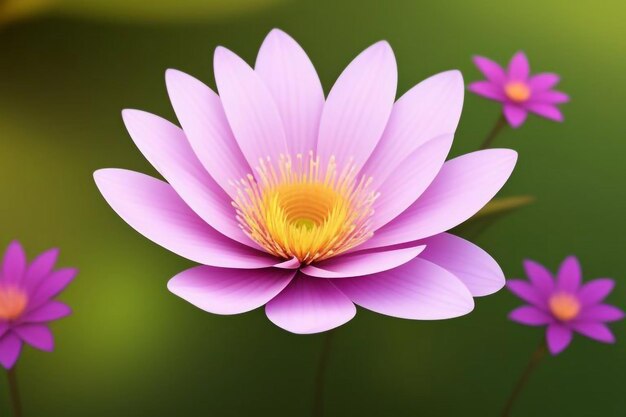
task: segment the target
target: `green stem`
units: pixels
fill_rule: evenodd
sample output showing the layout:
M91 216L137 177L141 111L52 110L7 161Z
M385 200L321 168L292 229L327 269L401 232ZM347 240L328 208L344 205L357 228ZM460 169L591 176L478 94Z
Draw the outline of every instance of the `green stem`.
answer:
M500 417L509 417L512 409L519 396L527 384L529 378L539 363L545 356L547 352L547 346L543 340L541 343L533 353L525 369L513 390L509 397Z
M502 130L507 126L507 122L504 115L500 115L496 123L483 142L479 149L479 150L483 150L491 147L492 143Z
M334 331L329 331L325 333L324 337L322 350L318 364L315 382L315 387L313 408L312 417L322 417L324 410L324 397L325 375L329 360L331 350Z
M14 417L22 417L22 411L19 393L16 372L16 366L7 371L11 403Z

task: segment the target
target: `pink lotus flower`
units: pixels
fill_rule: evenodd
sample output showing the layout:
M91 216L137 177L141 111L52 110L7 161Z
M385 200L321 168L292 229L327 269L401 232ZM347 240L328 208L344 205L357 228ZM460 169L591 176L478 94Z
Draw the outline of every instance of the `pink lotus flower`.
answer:
M48 250L34 259L32 263L28 264L24 250L18 242L14 241L7 248L0 273L0 363L6 369L12 368L19 356L23 342L45 351L51 351L53 347L53 336L46 323L65 317L72 312L67 305L52 299L70 283L77 273L76 269L68 268L53 270L58 254L58 249Z
M394 55L387 42L379 42L364 51L345 69L326 98L313 65L299 45L285 33L274 29L265 39L253 69L231 51L219 46L214 55L214 70L219 96L203 83L177 70L166 71L168 92L182 129L150 113L125 109L122 117L136 145L167 182L124 169L106 169L95 172L95 181L106 200L127 223L149 239L179 255L204 265L177 274L167 285L172 292L200 308L216 314L238 314L263 306L270 321L294 334L322 332L344 324L356 314L355 304L379 313L410 319L444 319L466 314L474 308L473 296L492 294L505 284L501 269L489 255L471 243L444 232L469 218L488 202L505 183L515 165L517 153L503 149L480 151L445 162L461 112L464 88L459 71L444 72L421 82L395 102L397 73Z
M474 57L474 63L483 74L487 80L470 83L468 89L474 93L499 102L503 103L503 114L510 125L515 128L523 125L529 111L545 118L559 122L563 121L563 115L556 105L570 101L568 95L552 89L558 82L560 78L557 74L549 73L542 73L531 76L529 64L526 55L522 52L517 52L509 63L507 71L498 64L487 58L479 56Z
M604 298L611 292L614 286L614 281L610 279L598 279L582 284L582 273L578 259L570 255L561 265L555 280L550 272L543 266L532 261L524 261L524 268L531 282L516 280L508 280L507 286L511 292L530 304L513 310L508 317L512 320L530 326L547 326L546 339L550 352L555 355L564 350L570 343L575 332L604 343L615 343L615 337L605 323L620 320L625 316L620 309L603 303Z

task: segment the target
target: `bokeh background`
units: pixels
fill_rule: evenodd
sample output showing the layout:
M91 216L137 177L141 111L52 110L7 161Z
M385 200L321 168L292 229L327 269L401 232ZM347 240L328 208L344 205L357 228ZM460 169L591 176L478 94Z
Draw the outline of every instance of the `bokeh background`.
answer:
M572 102L564 106L565 121L562 125L532 117L520 130L506 130L496 143L519 151L519 165L500 196L534 195L536 202L502 218L474 240L498 260L508 277L522 277L521 259L534 258L554 269L568 253L580 256L586 279L611 276L619 282L609 301L626 308L625 244L626 227L624 99L626 95L626 3L617 0L600 2L529 0L522 2L485 1L267 0L91 0L0 0L0 247L18 237L31 255L54 245L62 248L61 265L80 267L80 275L61 297L74 308L74 315L53 324L57 349L50 354L26 348L18 367L26 416L310 416L315 372L324 335L294 336L270 324L261 309L245 315L226 317L209 315L168 293L166 280L192 264L142 238L115 215L97 192L91 174L101 167L121 167L156 174L132 143L121 122L120 109L131 107L147 110L175 120L165 89L164 70L171 67L186 71L214 86L211 59L215 46L225 45L252 63L265 34L273 27L283 28L301 43L315 64L327 93L339 73L357 53L380 38L390 41L399 63L399 95L430 74L460 68L467 82L481 78L471 62L472 54L484 54L504 63L517 50L526 50L534 71L553 71L562 74L561 89L571 95ZM326 416L497 416L529 356L542 337L542 331L509 323L505 315L520 302L503 291L478 301L475 311L465 318L439 322L404 321L359 310L356 318L336 332L327 373ZM613 325L619 342L612 347L577 337L566 353L548 360L538 369L513 413L519 416L624 416L626 377L626 324ZM500 113L496 104L468 94L452 154L476 150ZM9 413L4 372L0 372L0 416Z

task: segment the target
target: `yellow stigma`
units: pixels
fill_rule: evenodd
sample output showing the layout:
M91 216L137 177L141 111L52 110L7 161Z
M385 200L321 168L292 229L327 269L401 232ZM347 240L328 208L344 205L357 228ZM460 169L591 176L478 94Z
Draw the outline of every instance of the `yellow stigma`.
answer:
M526 83L518 81L513 81L515 82L510 82L505 85L505 93L508 98L513 101L519 103L528 100L531 94L531 90Z
M563 293L557 293L549 298L549 307L553 315L558 319L562 321L566 321L571 320L577 317L580 311L580 304L577 298L571 294Z
M27 306L28 298L25 292L16 286L8 285L0 285L0 320L13 320L19 318Z
M246 178L235 182L239 194L233 203L240 226L247 235L270 253L285 259L296 258L304 264L323 260L344 252L364 242L372 236L369 219L373 213L372 206L378 194L368 190L373 179L364 177L356 180L356 168L350 163L339 171L333 156L324 169L320 164L320 159L310 152L308 158L299 153L294 160L289 156L281 155L276 168L269 159L260 161L257 178L250 174Z

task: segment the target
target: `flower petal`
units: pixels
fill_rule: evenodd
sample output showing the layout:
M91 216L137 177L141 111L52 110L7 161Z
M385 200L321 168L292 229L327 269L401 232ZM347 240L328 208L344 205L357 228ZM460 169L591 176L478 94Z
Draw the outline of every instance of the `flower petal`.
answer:
M282 120L286 136L291 152L307 154L311 149L315 152L321 114L324 104L324 93L319 78L313 65L305 52L295 40L281 30L273 29L266 37L259 51L255 66L256 72L268 88L276 104Z
M538 92L548 90L555 86L560 80L560 76L556 74L552 73L540 73L533 76L529 78L529 86L533 92Z
M353 303L340 291L334 286L332 282L344 280L332 280L308 277L299 273L284 290L267 304L265 309L267 317L276 325L290 332L300 334L307 334L323 332L340 326L351 320L356 315L356 309Z
M577 292L580 286L582 279L582 272L580 264L578 260L575 256L568 256L562 263L557 274L557 288L560 290L571 293Z
M4 321L0 321L0 340L4 335L7 331L8 331L10 327L8 322Z
M21 244L17 241L12 241L8 246L5 252L3 260L0 279L6 283L16 283L21 281L24 275L27 265L26 254Z
M464 88L463 77L459 71L454 70L440 73L430 77L416 85L407 92L395 103L384 132L378 144L362 170L363 175L371 176L377 184L382 183L396 168L405 158L425 143L444 134L454 134L460 118L464 96Z
M409 262L417 256L425 249L424 245L392 250L382 250L373 252L349 254L345 255L302 268L301 272L310 276L322 278L339 278L354 277L374 274L392 269Z
M528 79L530 72L530 68L528 60L524 52L520 51L514 55L509 63L508 70L508 76L510 79L517 80L525 81Z
M48 327L42 324L23 324L14 328L14 332L26 343L38 349L45 351L52 351L54 347L54 341L52 333Z
M447 233L443 233L418 242L427 246L424 252L420 254L420 258L425 259L445 269L455 275L469 290L473 297L490 295L500 290L505 284L504 274L495 260L486 252L472 243L459 237Z
M232 186L231 181L241 178L252 171L237 144L223 109L221 100L217 94L202 82L191 76L179 71L170 69L166 73L166 80L169 96L179 121L190 144L198 158L211 176L232 198L236 198L236 189Z
M509 319L518 323L531 326L540 326L547 325L553 322L554 320L550 315L543 311L533 306L521 306L512 311L509 315Z
M267 267L276 263L275 258L233 241L211 228L186 205L169 184L136 172L119 169L105 169L95 172L94 178L101 193L114 210L132 227L150 240L179 255L199 263L215 266L249 269Z
M418 148L398 165L382 184L373 183L373 189L381 190L381 194L374 203L373 207L374 213L371 219L372 230L376 230L388 223L402 213L422 195L435 178L441 169L452 145L453 134L445 134L427 142Z
M574 331L587 337L600 342L607 343L615 343L615 337L610 329L606 325L601 323L581 322L574 322L570 324Z
M21 322L30 323L47 322L59 319L70 315L72 311L70 307L63 303L58 301L52 300L25 314L21 321Z
M286 287L295 275L297 271L275 268L271 268L251 270L242 270L218 268L206 266L198 266L179 273L168 282L168 289L173 293L199 308L208 312L216 314L227 315L243 313L257 308L265 304L272 299Z
M502 89L501 85L495 84L489 81L478 81L472 83L468 85L468 90L476 94L484 97L490 99L500 101L505 101L506 97Z
M11 332L4 335L0 340L0 364L6 369L11 369L14 365L18 358L22 347L22 342L18 336Z
M214 69L216 82L222 103L228 120L238 144L251 167L258 167L260 159L272 158L277 160L281 154L288 154L289 149L278 109L268 89L255 71L237 55L225 48L219 46L214 53Z
M37 287L29 302L29 309L34 309L39 307L46 302L57 295L74 279L78 272L78 270L74 268L64 268L53 272L46 277Z
M568 95L562 92L553 90L549 90L547 91L533 92L531 99L532 102L535 103L558 104L568 102L570 99Z
M362 277L333 280L334 284L355 303L360 306L378 313L400 318L423 320L432 320L452 318L468 314L474 307L474 302L470 293L463 283L451 273L432 263L418 257L397 268L384 272Z
M28 265L24 279L24 284L27 289L34 289L47 275L51 273L58 258L59 250L55 248L56 249L51 249L42 253L38 256Z
M569 345L572 340L573 334L571 330L561 324L557 323L551 323L547 329L546 338L549 350L552 355L556 355L562 352Z
M624 318L624 312L620 309L614 306L605 304L600 304L598 305L590 306L584 309L576 319L577 322L607 322L618 321Z
M234 210L231 204L232 200L213 179L198 160L181 129L164 119L146 112L135 110L124 110L123 119L130 134L140 151L169 183L190 208L208 224L222 234L236 241L255 248L259 248L250 238L243 233L236 220Z
M577 296L583 306L588 306L593 305L602 301L611 293L615 285L615 281L608 278L602 278L590 281L582 285Z
M506 103L503 108L503 113L507 121L511 127L516 128L520 127L523 124L527 117L527 112L525 109L513 104Z
M391 112L395 98L397 83L397 71L395 58L392 50L387 42L381 41L371 46L354 59L340 76L330 91L321 116L317 152L324 164L328 163L331 156L335 156L338 165L342 170L350 160L358 171L367 160L381 138Z
M526 274L534 287L541 293L547 295L553 291L555 287L555 281L550 271L542 265L532 260L524 260L523 265Z
M537 103L530 102L525 106L528 110L538 115L543 117L554 121L561 122L564 120L563 116L560 110L555 106L551 104Z
M526 281L514 279L509 279L506 283L507 288L515 295L521 299L525 301L543 309L547 309L547 296L532 285Z
M360 249L388 246L423 239L446 231L468 219L487 203L505 183L514 168L517 158L516 152L505 149L490 149L464 155L446 162L436 178L415 203L395 219L376 231L373 237L362 245Z
M506 75L504 70L499 64L488 58L480 56L474 56L473 61L476 66L488 80L494 83L504 83L506 80Z

